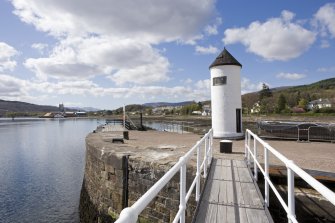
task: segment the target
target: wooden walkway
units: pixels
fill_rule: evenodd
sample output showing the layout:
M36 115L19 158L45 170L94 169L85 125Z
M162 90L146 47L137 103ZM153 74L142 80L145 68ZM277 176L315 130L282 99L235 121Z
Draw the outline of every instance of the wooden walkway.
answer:
M207 180L207 184L204 190L198 213L195 222L198 223L226 223L252 223L273 222L272 218L265 209L263 205L262 199L252 179L252 177L244 161L239 160L219 159L213 159L212 167Z

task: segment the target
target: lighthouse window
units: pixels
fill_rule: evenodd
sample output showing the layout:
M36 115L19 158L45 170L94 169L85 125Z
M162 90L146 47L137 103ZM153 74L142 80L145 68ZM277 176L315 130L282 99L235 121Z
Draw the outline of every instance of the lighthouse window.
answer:
M222 77L217 77L213 78L213 86L224 85L225 85L227 81L227 77L225 76L220 76Z

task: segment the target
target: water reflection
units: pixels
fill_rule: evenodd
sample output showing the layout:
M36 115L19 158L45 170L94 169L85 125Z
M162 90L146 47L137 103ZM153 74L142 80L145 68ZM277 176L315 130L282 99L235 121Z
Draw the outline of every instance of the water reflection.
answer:
M79 222L78 208L81 185L83 176L85 148L84 138L87 134L97 127L98 123L97 120L85 119L62 119L58 120L30 119L15 119L14 121L5 119L0 119L0 214L1 218L0 222Z

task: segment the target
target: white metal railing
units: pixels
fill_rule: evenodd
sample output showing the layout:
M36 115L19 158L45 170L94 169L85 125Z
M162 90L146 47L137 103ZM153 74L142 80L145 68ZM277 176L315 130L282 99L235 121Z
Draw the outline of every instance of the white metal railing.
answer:
M289 222L298 222L295 215L295 205L294 182L294 175L296 174L299 176L313 188L317 191L335 206L335 193L333 192L318 181L299 167L295 165L293 161L288 159L248 129L247 128L245 138L245 156L247 160L248 165L250 166L251 157L253 158L253 162L254 180L257 181L258 179L258 167L264 177L264 193L265 205L269 206L269 185L287 213L287 217ZM287 170L288 194L288 200L287 204L281 196L271 181L269 177L269 151L282 162L286 165ZM257 159L257 142L263 146L264 150L264 170ZM253 139L253 145L251 149L251 136Z
M201 139L183 156L179 160L162 178L158 181L141 197L130 207L128 207L122 210L118 219L115 223L135 223L137 220L139 215L157 195L178 171L180 171L180 201L179 210L176 215L173 221L174 223L176 222L185 223L185 215L186 205L195 186L196 189L196 201L198 202L200 198L200 177L203 169L203 176L207 178L207 168L210 164L212 160L213 131L211 128L208 133ZM187 163L195 152L197 156L197 170L196 175L188 191L186 193L186 165ZM201 163L201 146L204 145L203 150L204 157Z

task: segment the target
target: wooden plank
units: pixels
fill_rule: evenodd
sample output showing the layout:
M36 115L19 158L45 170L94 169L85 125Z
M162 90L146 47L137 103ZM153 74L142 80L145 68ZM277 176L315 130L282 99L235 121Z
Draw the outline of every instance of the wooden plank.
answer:
M246 212L249 222L266 223L272 222L268 219L268 218L264 210L256 209L246 209Z
M241 183L242 192L244 201L246 206L254 208L263 208L263 205L260 199L259 195L256 190L255 185L252 183Z
M226 176L224 180L231 181L232 181L232 172L233 166L229 166L227 167L223 170L226 174L224 175Z
M237 219L239 219L239 216L238 212L236 214L235 207L233 206L227 206L227 216L226 221L227 223L236 222ZM237 209L238 210L238 207L236 207Z
M247 167L246 162L243 160L235 160L233 161L236 167L245 168Z
M217 223L222 223L227 222L227 206L225 205L218 205L217 210Z
M235 182L240 182L240 176L239 178L238 168L237 167L233 167L234 174Z
M208 201L211 202L213 202L218 203L219 199L219 193L220 185L220 181L214 180L213 181L213 182L210 193Z
M231 166L231 162L230 164L231 160L226 159L222 159L222 166Z
M250 174L249 170L246 168L237 168L238 173L240 181L241 182L246 182L244 183L248 182L249 183L253 182L253 181Z
M208 207L205 221L206 223L221 222L219 221L218 221L217 217L218 209L218 205L216 204L209 204Z
M247 214L246 212L246 208L241 208L240 206L239 211L239 215L240 213L239 218L239 222L242 223L250 223L248 222L252 223L252 222L248 220Z
M245 206L246 204L246 202L244 200L243 194L241 186L241 183L239 182L235 182L236 196L236 200L235 202L241 206Z
M213 165L208 180L206 188L205 188L199 211L195 223L210 222L228 222L226 223L235 222L243 223L264 222L272 222L272 219L269 220L264 209L260 196L253 181L250 173L243 161L217 160L216 164L220 165Z

